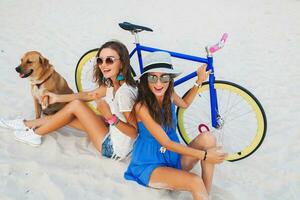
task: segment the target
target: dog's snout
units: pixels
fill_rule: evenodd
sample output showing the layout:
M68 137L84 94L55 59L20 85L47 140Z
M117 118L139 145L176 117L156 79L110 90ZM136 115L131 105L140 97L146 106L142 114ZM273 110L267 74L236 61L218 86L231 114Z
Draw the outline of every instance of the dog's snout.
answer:
M14 69L19 73L21 72L21 66L19 66Z

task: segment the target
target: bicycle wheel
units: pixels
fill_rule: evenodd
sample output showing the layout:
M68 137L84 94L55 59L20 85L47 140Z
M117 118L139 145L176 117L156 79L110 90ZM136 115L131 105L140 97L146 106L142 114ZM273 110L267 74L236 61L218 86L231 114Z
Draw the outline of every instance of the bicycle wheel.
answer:
M79 60L76 67L75 75L76 87L78 92L85 91L90 91L95 89L99 86L97 84L93 82L93 67L95 63L95 57L98 51L98 48L89 51L84 54ZM99 114L99 113L96 108L96 103L94 102L88 102L88 105L92 108L95 113Z
M201 88L199 88L198 93L193 102L187 109L177 108L178 130L183 140L188 144L198 135L202 126L209 128L212 133L216 135L218 143L222 145L225 151L229 154L227 158L228 161L236 161L245 158L255 152L263 142L266 133L267 125L266 115L261 105L254 95L244 88L236 84L225 81L215 81L215 87L218 99L219 114L222 125L216 129L212 127L211 120L209 84L206 81Z

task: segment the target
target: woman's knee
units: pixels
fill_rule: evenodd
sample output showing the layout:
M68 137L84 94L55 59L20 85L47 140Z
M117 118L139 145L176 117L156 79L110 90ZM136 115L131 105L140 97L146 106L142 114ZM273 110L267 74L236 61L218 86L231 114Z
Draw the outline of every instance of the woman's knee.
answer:
M195 140L195 141L198 145L203 147L205 149L211 148L216 146L217 140L216 142L216 138L213 134L209 132L207 132L200 134Z
M68 107L73 108L77 108L82 106L86 106L86 105L83 101L75 99L76 100L74 100L67 104Z
M207 148L215 147L217 143L216 137L211 133L209 132L207 132L203 134L204 140L206 145L206 149Z
M76 113L74 112L80 109L80 108L88 106L84 102L80 100L74 100L70 102L64 107L64 110L70 113Z

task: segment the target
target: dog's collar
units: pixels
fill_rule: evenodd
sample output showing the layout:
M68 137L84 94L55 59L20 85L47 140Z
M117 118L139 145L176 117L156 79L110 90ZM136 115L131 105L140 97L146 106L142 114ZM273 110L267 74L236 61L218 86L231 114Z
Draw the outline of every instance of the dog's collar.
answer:
M45 80L40 83L34 85L36 85L39 89L40 87L40 86L48 80L49 80L53 73L51 73Z

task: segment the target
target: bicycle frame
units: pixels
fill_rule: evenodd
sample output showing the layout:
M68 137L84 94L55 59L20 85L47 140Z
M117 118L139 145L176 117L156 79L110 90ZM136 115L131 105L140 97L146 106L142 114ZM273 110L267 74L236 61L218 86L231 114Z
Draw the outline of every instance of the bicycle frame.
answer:
M207 54L207 58L203 58L189 55L171 51L145 46L136 41L135 43L135 47L130 54L130 58L136 53L137 53L140 72L141 73L143 72L142 51L148 52L163 51L167 52L173 57L179 58L180 59L192 61L202 63L206 63L207 65L207 70L211 70L211 74L209 76L209 87L210 95L211 113L211 117L212 125L215 129L220 127L219 121L218 123L219 115L217 98L217 94L216 91L214 87L215 80L213 63L213 59L212 55ZM179 79L174 82L174 86L176 86L182 83L191 79L197 75L196 71L193 72ZM135 35L136 37L137 39L137 35Z
M224 45L229 34L224 33L219 41L213 45L205 48L207 53L206 57L199 57L176 52L142 45L139 43L138 33L144 30L149 31L153 30L149 28L124 22L119 24L122 29L129 31L135 36L135 46L133 50L130 54L130 58L137 54L139 70L141 74L143 71L143 66L142 53L148 52L161 51L167 52L173 57L183 60L187 60L199 63L203 63L207 64L207 70L211 70L208 81L203 83L203 87L198 89L198 96L201 97L203 93L203 99L196 98L191 109L177 108L176 116L178 120L177 128L184 142L188 144L194 139L198 132L209 131L209 127L213 127L221 131L216 130L216 133L220 133L219 139L222 144L225 144L221 135L225 134L225 129L221 129L225 125L225 120L219 114L219 108L226 115L230 116L226 122L235 121L230 127L236 127L241 129L236 134L244 130L244 123L248 123L248 118L250 123L248 134L245 138L249 143L245 142L236 146L230 143L226 144L231 152L227 160L232 161L236 161L247 157L257 150L262 143L266 134L267 124L266 116L262 106L255 96L245 88L229 81L225 81L215 80L213 60L213 54L224 46ZM78 61L75 75L77 91L84 91L83 83L86 83L85 76L95 64L94 59L100 49L96 48L86 52ZM189 71L188 74L177 78L174 84L176 86L181 84L197 76L196 70L191 73ZM211 116L204 119L202 115L206 116L207 110L205 109L210 109ZM220 107L224 103L216 97L221 94L225 104L224 106ZM189 119L192 114L199 114L197 118ZM194 109L198 109L195 105L199 106L199 113L194 113ZM97 109L92 105L89 106L96 112ZM132 76L137 75L132 70ZM237 103L242 107L235 107ZM208 102L211 108L206 107ZM229 133L230 138L235 136ZM232 111L233 107L237 109ZM231 100L232 96L236 97ZM220 91L222 93L216 94Z

